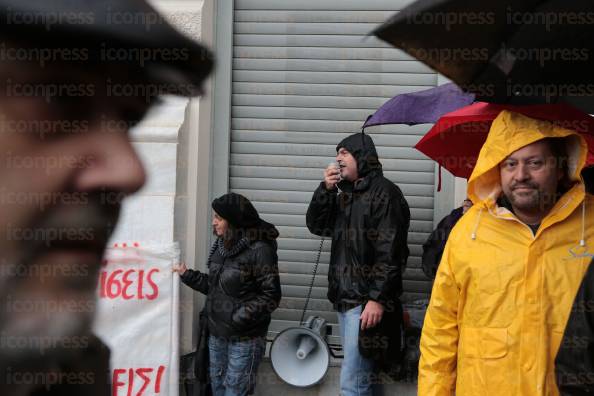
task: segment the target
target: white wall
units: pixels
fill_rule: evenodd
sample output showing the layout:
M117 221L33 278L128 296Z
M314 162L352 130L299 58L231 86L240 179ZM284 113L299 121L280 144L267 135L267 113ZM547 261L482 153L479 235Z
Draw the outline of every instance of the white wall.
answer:
M196 258L204 249L197 249L196 240L205 240L204 214L200 215L199 203L202 207L208 201L198 197L208 192L209 176L199 169L198 153L202 152L202 158L208 159L210 148L208 124L200 134L200 99L166 97L163 104L153 109L143 122L131 131L131 139L145 166L148 177L147 183L142 190L125 201L120 221L113 237L113 241L136 241L165 243L180 242L182 259L192 266L196 265ZM205 2L201 0L151 0L151 4L165 15L180 31L197 40L201 39L203 27L201 19ZM192 351L194 306L197 299L196 293L182 286L181 291L181 354Z
M451 176L447 171L443 170L441 171L448 174L448 180L453 180L453 205L452 209L461 206L467 194L466 190L467 188L467 180L463 178L455 177ZM442 85L452 81L440 74L438 74L438 85ZM442 217L436 216L435 221L435 226L440 221ZM449 210L448 212L445 214L449 214Z

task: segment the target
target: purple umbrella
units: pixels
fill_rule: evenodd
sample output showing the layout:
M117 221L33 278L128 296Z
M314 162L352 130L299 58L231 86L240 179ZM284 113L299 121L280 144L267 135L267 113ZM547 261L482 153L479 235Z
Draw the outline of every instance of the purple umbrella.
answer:
M373 115L368 118L363 127L364 128L371 126L389 124L406 124L410 125L426 123L435 123L444 114L457 110L474 102L475 96L476 95L464 92L452 82L426 90L398 95L383 104Z

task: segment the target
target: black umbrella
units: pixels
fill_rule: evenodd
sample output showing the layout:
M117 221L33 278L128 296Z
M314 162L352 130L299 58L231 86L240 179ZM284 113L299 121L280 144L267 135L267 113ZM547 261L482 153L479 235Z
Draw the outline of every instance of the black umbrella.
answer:
M373 32L376 36L405 51L451 79L460 86L477 95L477 100L500 103L527 103L554 102L561 99L587 110L594 110L594 3L590 0L480 0L418 0L397 14Z

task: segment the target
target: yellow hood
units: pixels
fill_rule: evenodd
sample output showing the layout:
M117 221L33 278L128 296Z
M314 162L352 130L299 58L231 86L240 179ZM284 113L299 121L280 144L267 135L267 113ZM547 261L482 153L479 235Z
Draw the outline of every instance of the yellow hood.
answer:
M567 152L569 159L568 170L570 179L577 182L581 180L580 173L585 164L587 153L587 145L584 139L577 132L559 127L549 122L534 119L510 111L504 110L494 119L487 138L481 150L475 167L468 184L468 195L475 204L481 202L487 203L496 201L502 192L498 166L504 159L517 150L525 146L546 138L564 138Z

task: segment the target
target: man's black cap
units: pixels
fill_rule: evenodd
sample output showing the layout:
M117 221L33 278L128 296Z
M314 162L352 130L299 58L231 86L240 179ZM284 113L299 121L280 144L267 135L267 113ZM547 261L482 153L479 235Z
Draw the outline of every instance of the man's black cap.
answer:
M144 0L0 0L0 41L13 41L18 45L34 48L86 48L89 52L89 61L132 66L134 71L142 74L142 80L149 83L163 84L162 93L190 96L199 95L201 84L213 68L213 55L209 50L179 32L158 12Z

